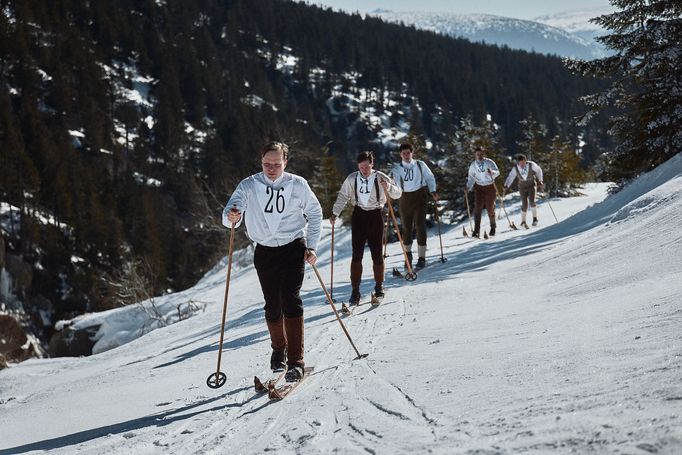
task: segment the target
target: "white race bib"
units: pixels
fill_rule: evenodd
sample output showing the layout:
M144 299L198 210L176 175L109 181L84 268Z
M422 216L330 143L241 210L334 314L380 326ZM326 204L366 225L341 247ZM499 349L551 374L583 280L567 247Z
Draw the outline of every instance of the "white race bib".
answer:
M288 182L279 189L275 189L258 181L256 183L257 198L260 208L268 227L273 235L276 233L285 214L290 208L291 197L293 189L293 181Z
M374 181L376 178L376 174L372 173L366 180L359 171L358 172L356 179L358 203L363 207L367 207L370 199L371 193L374 187Z
M421 188L421 175L417 166L416 161L412 161L408 166L404 162L401 169L402 173L403 189L408 192L412 192L417 190Z

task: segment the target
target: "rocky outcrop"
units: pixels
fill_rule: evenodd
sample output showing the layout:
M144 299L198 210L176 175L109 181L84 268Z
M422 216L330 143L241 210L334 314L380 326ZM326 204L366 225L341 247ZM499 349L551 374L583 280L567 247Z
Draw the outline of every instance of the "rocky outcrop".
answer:
M15 289L23 292L29 288L33 280L33 269L31 265L25 262L18 256L10 254L7 254L5 258L5 267L12 277Z
M5 266L5 242L4 238L0 235L0 269L4 268Z
M27 307L31 309L33 325L40 330L44 330L53 326L54 309L52 302L43 296L39 294L30 297Z
M99 325L81 329L74 329L70 326L66 326L59 331L54 333L49 343L48 352L50 357L65 357L88 356L92 354L92 349L95 343L92 339L99 329Z
M25 329L19 321L10 315L4 314L0 314L0 353L6 362L20 362L32 357L40 357L40 348L33 343L26 334Z

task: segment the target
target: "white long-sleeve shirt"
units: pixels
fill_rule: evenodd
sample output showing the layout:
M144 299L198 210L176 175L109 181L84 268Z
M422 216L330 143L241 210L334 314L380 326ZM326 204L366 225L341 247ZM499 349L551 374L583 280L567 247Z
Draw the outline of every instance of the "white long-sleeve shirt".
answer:
M240 182L223 210L222 222L228 228L231 224L227 217L228 212L234 207L243 214L235 227L239 226L243 220L246 224L247 233L250 239L259 244L270 247L286 245L296 239L305 237L307 248L316 249L321 233L322 210L318 200L304 178L286 172L274 182L270 180L261 172L246 178Z
M494 161L488 158L484 158L483 160L475 160L470 164L467 183L467 188L472 189L475 183L481 186L487 186L494 183L494 179L500 175L499 169Z
M526 161L525 166L521 166L517 164L512 168L504 184L504 188L509 188L517 177L517 175L519 179L524 181L528 179L530 169L532 169L536 177L537 181L541 184L543 184L543 172L540 166L536 163L532 161Z
M413 160L408 163L403 161L395 165L391 171L391 175L404 192L413 192L418 190L427 185L429 192L436 192L436 181L434 175L425 162L418 160Z
M386 195L382 186L377 178L385 180L388 184L388 195L393 199L398 199L402 195L402 191L389 176L379 171L374 170L366 180L359 171L354 172L348 175L342 185L332 210L333 215L338 216L349 201L366 211L382 208L386 203Z

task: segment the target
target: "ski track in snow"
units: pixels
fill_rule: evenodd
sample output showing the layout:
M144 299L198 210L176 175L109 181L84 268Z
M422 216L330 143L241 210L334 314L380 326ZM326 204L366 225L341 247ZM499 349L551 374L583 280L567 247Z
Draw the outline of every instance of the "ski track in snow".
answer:
M509 231L506 218L498 219L498 236L486 241L462 238L462 225L443 226L445 264L441 264L437 228L430 229L428 265L413 283L390 277L393 266L402 268L398 244L388 245L386 298L381 306L362 305L344 321L358 349L370 357L359 361L337 322L311 270L306 274L302 294L306 308L306 360L316 370L294 393L279 403L253 392L253 376L268 377L269 345L258 282L251 264L233 274L221 368L228 376L227 384L216 391L205 386L206 377L215 371L225 277L225 267L217 267L186 294L211 303L206 312L92 357L31 360L0 372L0 454L29 453L81 454L361 453L621 453L682 453L682 233L682 156L678 156L604 201L605 184L588 185L585 196L550 202L562 222L555 225L546 201L539 201L540 227ZM341 226L336 233L334 294L340 305L349 295L350 232ZM329 281L329 226L326 222L318 265L325 281ZM371 287L371 258L365 254L362 292L368 298ZM519 202L512 194L505 202L511 220L520 225Z

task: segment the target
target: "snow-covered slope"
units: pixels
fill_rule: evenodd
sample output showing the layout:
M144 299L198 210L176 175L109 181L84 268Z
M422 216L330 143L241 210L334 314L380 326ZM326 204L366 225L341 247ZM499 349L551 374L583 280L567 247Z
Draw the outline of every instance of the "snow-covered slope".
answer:
M502 232L489 242L461 238L462 225L443 230L446 263L441 265L435 228L429 239L429 265L413 283L389 278L387 298L378 309L363 305L345 322L360 351L369 353L368 359L353 361L354 354L324 299L313 273L308 273L302 289L306 308L306 360L316 371L290 398L275 404L251 391L253 374L264 374L270 355L256 276L251 266L242 266L233 274L222 363L229 380L220 390L206 388L205 379L215 369L225 275L225 267L218 267L189 292L197 300L210 302L206 312L92 357L31 360L0 372L0 454L46 451L53 453L111 454L280 453L509 453L680 453L682 449L682 307L682 156L677 156L604 201L606 185L588 185L585 196L551 202L561 222L555 225L546 201L539 204L540 228L506 232L506 220L498 221ZM335 297L348 296L349 231L339 228L336 238ZM320 272L329 277L329 233L327 229L320 251ZM391 244L387 266L401 266L398 245ZM507 200L510 215L519 223L518 202ZM370 290L368 254L363 291Z
M436 32L448 36L465 38L471 41L501 45L505 45L511 48L561 56L588 59L598 58L604 56L602 48L590 39L585 39L566 30L542 23L533 21L483 14L461 14L441 12L388 12L384 11L372 13L386 21L413 25L417 28Z

